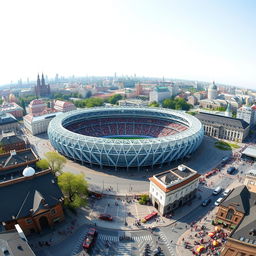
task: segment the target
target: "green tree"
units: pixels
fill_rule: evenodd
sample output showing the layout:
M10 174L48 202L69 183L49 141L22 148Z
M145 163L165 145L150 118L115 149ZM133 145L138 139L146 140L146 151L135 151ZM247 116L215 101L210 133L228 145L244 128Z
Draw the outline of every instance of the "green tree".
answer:
M41 169L44 170L48 169L50 167L48 161L46 159L43 159L39 160L37 163L36 161L36 166Z
M77 208L86 205L88 193L88 185L83 174L74 174L69 172L65 172L58 176L58 184L60 187L64 195L65 199L65 203L69 206L73 208Z
M54 175L57 176L57 174L61 174L62 173L62 169L66 162L66 158L58 153L58 152L53 151L51 152L46 152L45 154L46 160Z
M116 94L108 98L108 102L112 104L117 104L117 102L123 98L121 94Z
M148 105L151 107L159 107L159 103L158 103L155 101L152 102Z
M5 152L2 146L0 144L0 154L4 154Z

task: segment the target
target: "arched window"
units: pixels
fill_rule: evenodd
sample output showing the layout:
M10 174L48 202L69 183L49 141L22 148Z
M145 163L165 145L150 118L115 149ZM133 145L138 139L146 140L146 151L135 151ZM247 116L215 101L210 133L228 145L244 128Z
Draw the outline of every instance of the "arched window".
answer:
M233 209L229 209L226 216L226 219L231 220L234 214L234 210Z

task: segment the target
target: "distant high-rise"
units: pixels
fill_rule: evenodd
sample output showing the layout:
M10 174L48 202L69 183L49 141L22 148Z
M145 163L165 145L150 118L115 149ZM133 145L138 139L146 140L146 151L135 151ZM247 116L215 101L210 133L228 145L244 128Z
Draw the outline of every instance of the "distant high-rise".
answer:
M37 81L37 85L35 87L35 93L37 97L37 98L44 97L49 97L50 95L50 85L45 83L44 75L42 73L41 81L38 73Z
M214 81L210 86L209 84L208 91L208 99L213 100L217 98L217 87Z

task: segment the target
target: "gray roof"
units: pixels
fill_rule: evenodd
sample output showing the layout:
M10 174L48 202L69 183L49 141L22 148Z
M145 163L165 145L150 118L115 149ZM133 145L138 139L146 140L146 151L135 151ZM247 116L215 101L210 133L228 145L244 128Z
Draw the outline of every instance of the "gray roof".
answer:
M35 256L34 252L32 250L26 241L20 237L18 233L15 231L5 231L7 232L0 233L0 256L7 256L5 255L14 256ZM9 254L4 253L5 251L7 252L8 250Z
M201 122L206 123L204 122L214 123L218 125L233 127L241 129L246 129L249 125L247 122L241 119L234 118L230 117L217 115L215 114L199 112L196 116Z
M4 113L6 114L1 114L0 117L0 125L5 125L5 124L18 122L16 118L11 114L9 113Z
M244 155L251 157L256 158L256 147L254 146L249 146L241 153Z
M230 205L234 205L238 212L239 211L245 214L248 214L250 208L250 204L251 194L245 185L243 185L234 189L226 198L220 205L226 207L227 207Z
M55 180L54 176L50 173L39 176L34 176L34 178L27 179L17 183L12 184L5 186L0 186L0 205L1 209L0 214L0 222L12 220L13 216L17 218L26 217L35 214L38 210L43 209L47 209L54 206L59 203L59 199L64 196L63 195Z
M3 168L12 167L18 164L24 163L25 166L26 164L26 162L29 161L35 160L38 158L30 148L29 149L17 151L15 151L0 155L0 170Z
M17 135L11 135L9 136L0 136L0 143L3 145L7 145L19 143L20 143L25 141L22 139L23 138Z

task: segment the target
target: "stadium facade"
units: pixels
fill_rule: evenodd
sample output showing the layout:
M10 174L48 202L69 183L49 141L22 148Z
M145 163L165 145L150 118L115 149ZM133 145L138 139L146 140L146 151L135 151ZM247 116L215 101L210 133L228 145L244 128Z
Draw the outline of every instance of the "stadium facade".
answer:
M119 107L101 107L99 108L93 108L77 110L62 114L54 118L50 123L48 129L48 134L51 144L58 152L71 159L84 163L95 164L100 166L123 167L132 167L154 166L182 158L190 154L198 148L202 141L204 133L202 124L197 118L180 111L157 108Z

